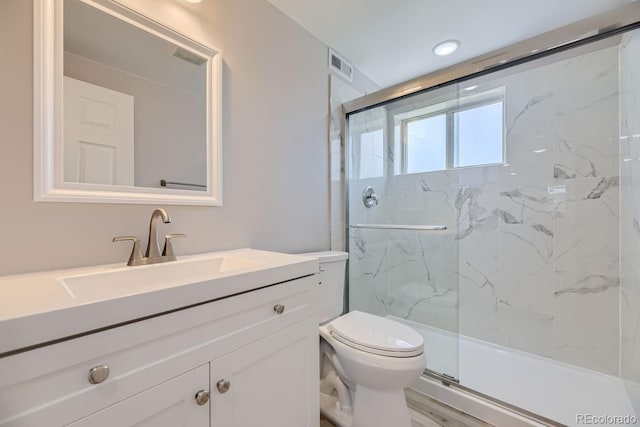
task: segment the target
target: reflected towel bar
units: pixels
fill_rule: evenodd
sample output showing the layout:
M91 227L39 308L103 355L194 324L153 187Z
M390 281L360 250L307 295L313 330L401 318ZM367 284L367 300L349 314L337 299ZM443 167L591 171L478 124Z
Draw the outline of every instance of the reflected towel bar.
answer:
M198 184L186 183L169 181L162 179L161 178L160 183L162 187L166 187L168 185L191 186L192 187L206 188L207 186L206 185Z
M385 224L353 224L348 226L351 228L374 229L384 229L407 230L436 231L440 231L447 230L447 226L439 225L407 225Z

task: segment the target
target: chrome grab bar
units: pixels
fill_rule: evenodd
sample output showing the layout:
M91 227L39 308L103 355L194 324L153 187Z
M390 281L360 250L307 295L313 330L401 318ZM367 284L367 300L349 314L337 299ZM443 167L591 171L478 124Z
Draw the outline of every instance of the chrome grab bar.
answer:
M370 229L380 229L403 230L408 230L431 231L440 231L447 230L447 226L441 225L408 225L386 224L352 224L348 226L351 228Z

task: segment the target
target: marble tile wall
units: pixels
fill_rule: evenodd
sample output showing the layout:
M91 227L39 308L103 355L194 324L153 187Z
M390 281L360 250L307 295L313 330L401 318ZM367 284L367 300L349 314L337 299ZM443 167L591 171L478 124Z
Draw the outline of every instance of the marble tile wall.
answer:
M354 67L354 76L352 82L348 82L342 78L332 74L329 76L330 86L329 102L330 108L330 127L329 132L330 154L330 181L331 185L330 200L331 222L331 250L345 251L345 143L342 132L344 113L342 104L365 95L380 88Z
M621 375L625 382L632 402L636 402L635 412L640 413L640 351L640 265L638 261L640 254L640 114L640 82L637 74L640 69L640 32L637 30L624 36L620 52L620 122L621 176L620 180L621 202L621 298L620 302L621 318Z
M618 46L612 46L567 59L522 67L514 73L480 78L466 85L505 86L506 164L408 175L389 175L385 178L350 181L352 222L447 225L448 231L440 233L351 229L349 237L351 250L350 295L351 308L398 316L514 348L613 375L619 374L620 219ZM372 184L380 194L380 206L366 211L359 200L358 189ZM636 309L629 323L636 325L639 302L634 302ZM370 122L384 110L368 110Z

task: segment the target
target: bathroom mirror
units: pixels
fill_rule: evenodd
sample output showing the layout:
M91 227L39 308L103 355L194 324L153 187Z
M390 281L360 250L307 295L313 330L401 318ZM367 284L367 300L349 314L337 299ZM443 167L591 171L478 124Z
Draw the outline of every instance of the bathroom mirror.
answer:
M204 205L221 205L221 142L220 138L221 96L221 56L218 50L208 47L149 18L118 0L34 0L34 197L35 201Z

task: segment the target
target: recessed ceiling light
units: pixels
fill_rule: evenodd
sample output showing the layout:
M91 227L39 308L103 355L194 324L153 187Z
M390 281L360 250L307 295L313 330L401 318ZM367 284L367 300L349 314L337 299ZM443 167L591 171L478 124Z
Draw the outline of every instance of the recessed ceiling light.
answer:
M201 0L184 0L190 3L200 3L203 1Z
M445 56L450 54L457 50L460 44L460 42L456 40L446 40L435 45L433 49L433 53L439 56Z

